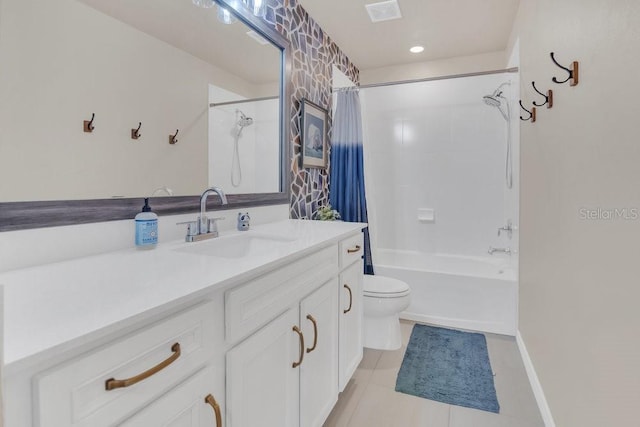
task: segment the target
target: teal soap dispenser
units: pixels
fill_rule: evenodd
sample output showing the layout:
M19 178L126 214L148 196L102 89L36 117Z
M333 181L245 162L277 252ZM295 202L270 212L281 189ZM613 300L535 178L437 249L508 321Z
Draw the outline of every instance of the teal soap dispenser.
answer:
M158 240L158 215L151 211L151 207L149 205L149 198L144 198L144 206L142 207L142 211L135 216L135 244L138 249L152 249L156 247Z
M138 249L152 249L156 247L158 242L158 216L152 211L148 200L159 192L163 192L171 196L173 195L173 191L166 187L161 187L153 191L150 197L144 198L144 206L142 207L142 211L135 216L135 244Z

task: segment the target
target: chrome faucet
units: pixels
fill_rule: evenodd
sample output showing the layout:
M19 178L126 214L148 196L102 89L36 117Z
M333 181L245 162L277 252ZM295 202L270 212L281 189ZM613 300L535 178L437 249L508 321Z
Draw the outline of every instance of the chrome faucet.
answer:
M499 253L503 253L509 255L511 255L512 252L510 248L509 247L505 248L495 248L490 246L488 250L488 253L492 255L497 252Z
M194 242L217 237L219 235L216 221L223 219L225 217L207 218L206 213L206 209L207 199L210 194L215 193L220 197L222 205L227 205L228 203L225 193L220 187L210 187L203 192L200 199L200 214L196 221L191 221L176 223L179 224L187 224L187 234L184 241L190 242Z
M210 232L215 231L217 238L217 229L211 231L211 226L215 227L215 220L223 218L218 218L212 219L214 222L210 222L206 216L206 205L209 194L216 193L220 197L222 205L228 204L226 196L222 189L214 186L207 189L202 193L200 200L200 206L199 227L199 234L205 234Z

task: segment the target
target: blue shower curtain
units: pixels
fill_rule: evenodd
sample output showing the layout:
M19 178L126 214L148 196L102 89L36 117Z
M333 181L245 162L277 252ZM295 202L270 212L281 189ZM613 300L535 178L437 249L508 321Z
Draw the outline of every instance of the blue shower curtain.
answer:
M362 124L359 94L356 88L350 88L337 91L337 104L333 122L330 169L330 205L340 213L343 220L349 222L368 222L365 192L363 152ZM364 274L374 274L368 228L364 230Z

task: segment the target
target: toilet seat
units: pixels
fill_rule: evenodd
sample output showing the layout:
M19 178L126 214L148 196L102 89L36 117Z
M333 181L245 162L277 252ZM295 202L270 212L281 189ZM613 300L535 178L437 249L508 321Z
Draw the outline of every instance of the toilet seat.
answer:
M399 298L410 294L410 288L406 283L397 279L381 276L364 275L363 292L365 297L382 298Z

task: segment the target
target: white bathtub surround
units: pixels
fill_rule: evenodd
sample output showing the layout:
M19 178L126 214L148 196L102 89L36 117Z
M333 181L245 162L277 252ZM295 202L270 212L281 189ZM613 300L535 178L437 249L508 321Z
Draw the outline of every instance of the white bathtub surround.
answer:
M133 216L131 220L116 221L6 232L0 233L0 272L93 255L134 247L134 237L135 229ZM233 230L236 226L236 219L238 211L249 212L252 219L252 226L283 220L289 218L289 208L287 204L270 206L242 208L215 211L215 216L222 216L226 219L218 221L218 226L221 231ZM179 222L195 220L198 214L195 210L193 213L168 216L158 215L159 242L163 243L182 239L186 234L186 225L175 225Z
M375 273L405 281L411 288L412 293L411 304L400 316L406 319L444 326L502 334L514 336L517 330L517 311L518 291L516 271L506 259L483 257L466 257L446 255L435 255L416 252L378 249L375 260Z
M497 231L510 218L517 222L517 205L510 194L518 192L517 138L513 138L514 152L514 183L512 191L505 187L505 169L507 124L497 109L484 104L483 96L490 94L501 84L514 78L512 73L490 75L362 89L365 162L370 209L375 215L370 220L374 248L381 248L485 257L488 247L517 246L517 235L510 241L505 237L498 238ZM513 83L503 88L504 96L509 98L512 109L513 128L517 128L517 110L513 110L512 92L518 92ZM431 217L421 209L433 210L435 220L421 221L422 217Z
M519 154L518 129L518 75L513 73L495 74L362 89L367 181L371 211L369 220L372 239L374 269L377 274L398 278L408 283L412 290L412 303L402 315L409 319L447 326L513 335L517 332L517 304L518 232L497 234L510 221L518 228ZM507 188L505 179L508 127L503 114L483 102L483 97L494 93L501 84L502 96L509 100L510 108L513 163L513 188ZM510 255L501 252L487 253L490 247L509 250Z
M277 98L257 101L246 102L248 98L209 84L209 104L225 103L226 105L209 107L209 153L209 184L219 186L232 193L240 194L278 191L280 179L279 168L279 102ZM252 119L252 124L243 128L239 137L238 121L240 116L239 111ZM246 101L233 104L226 103L241 100ZM237 137L237 158L235 151Z

